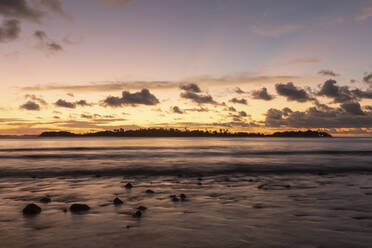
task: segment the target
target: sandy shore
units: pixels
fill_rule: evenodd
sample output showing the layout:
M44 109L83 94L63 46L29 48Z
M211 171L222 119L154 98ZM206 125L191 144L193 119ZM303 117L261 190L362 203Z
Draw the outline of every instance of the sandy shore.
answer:
M372 226L372 177L366 174L292 175L273 175L255 176L239 175L204 177L140 177L132 178L110 177L56 178L0 178L0 243L2 247L199 247L370 247ZM42 208L42 213L33 217L25 217L21 211L28 203L35 203ZM90 211L78 214L71 213L68 209L72 203L84 203L90 206ZM140 205L147 207L140 218L132 216ZM171 195L175 194L178 198L183 192L187 197L185 201L172 201ZM112 201L116 196L123 201L122 205L115 206ZM51 199L51 203L41 203L40 199L47 196ZM132 189L124 188L127 183L134 185ZM149 189L153 190L153 195L145 191Z

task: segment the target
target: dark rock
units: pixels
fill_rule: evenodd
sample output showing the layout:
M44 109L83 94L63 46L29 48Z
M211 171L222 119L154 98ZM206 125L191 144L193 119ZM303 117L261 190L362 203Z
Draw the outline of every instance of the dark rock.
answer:
M62 211L66 213L67 212L67 208L63 208Z
M150 194L154 194L154 191L150 189L149 189L145 191L147 192L145 193Z
M41 208L35 204L31 203L33 204L28 204L23 210L23 214L26 215L30 216L40 214L41 212Z
M134 187L133 186L131 183L127 183L125 186L126 189L130 189Z
M179 199L176 195L172 195L170 196L173 202L178 202L179 200Z
M142 212L138 210L137 212L136 210L136 212L131 215L136 218L140 218L142 216Z
M52 200L48 197L44 197L40 199L40 202L43 203L50 203L51 201Z
M185 201L186 199L187 198L185 194L180 194L180 197L181 201Z
M72 204L70 207L70 211L73 212L82 212L89 211L90 209L90 207L88 205L84 204Z
M147 209L147 207L143 206L139 206L137 209L141 211L146 211Z
M113 200L114 205L122 205L123 203L123 201L117 197Z
M102 177L102 175L98 174L96 174L95 177L98 178Z

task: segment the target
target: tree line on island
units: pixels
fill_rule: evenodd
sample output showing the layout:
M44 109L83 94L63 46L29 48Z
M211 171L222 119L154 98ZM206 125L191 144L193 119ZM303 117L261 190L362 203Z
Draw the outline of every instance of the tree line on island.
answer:
M152 128L132 130L125 130L121 128L110 131L102 131L78 134L66 131L44 132L39 135L41 137L332 137L331 135L325 132L315 131L310 130L304 131L292 131L276 132L272 134L253 133L245 132L231 132L227 129L220 129L219 131L201 130L181 130L173 128Z

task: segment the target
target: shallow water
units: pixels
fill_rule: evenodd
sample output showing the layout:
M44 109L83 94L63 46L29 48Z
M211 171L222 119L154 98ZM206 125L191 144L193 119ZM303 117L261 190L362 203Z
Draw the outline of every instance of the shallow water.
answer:
M193 138L61 139L28 139L0 140L0 247L230 247L372 247L372 214L372 139L364 138L300 139L268 138ZM33 201L43 209L41 214L31 218L22 216L22 208ZM74 203L86 203L92 208L88 213L80 214L62 211ZM173 202L169 196L183 193L187 194L187 201ZM139 219L131 216L141 204L148 208ZM111 202L117 196L125 202L122 206L116 207ZM49 196L53 201L47 204L39 203L40 197ZM129 190L124 187L130 181L134 187ZM154 194L144 193L148 189L154 190Z

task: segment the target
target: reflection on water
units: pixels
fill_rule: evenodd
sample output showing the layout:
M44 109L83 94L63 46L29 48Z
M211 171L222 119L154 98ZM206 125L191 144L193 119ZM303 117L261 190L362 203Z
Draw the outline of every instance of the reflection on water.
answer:
M52 139L0 140L0 247L230 247L370 247L372 226L372 178L370 173L372 144L372 139L286 139L252 138L246 139L210 138L106 139ZM22 208L33 201L42 208L41 214L31 218L22 216ZM86 203L92 209L86 214L73 214L64 210L74 203ZM173 202L169 195L187 194L187 201ZM141 218L133 218L132 214L142 205L147 207ZM115 207L112 200L118 196L125 204ZM40 203L39 199L46 196L52 199L51 203ZM123 187L129 182L133 184L132 190ZM150 188L154 194L145 193Z

